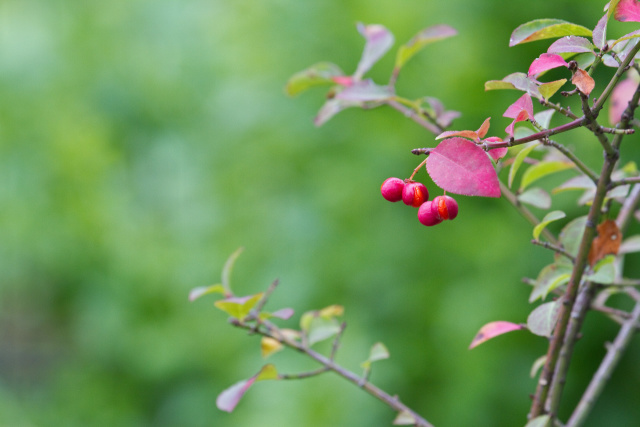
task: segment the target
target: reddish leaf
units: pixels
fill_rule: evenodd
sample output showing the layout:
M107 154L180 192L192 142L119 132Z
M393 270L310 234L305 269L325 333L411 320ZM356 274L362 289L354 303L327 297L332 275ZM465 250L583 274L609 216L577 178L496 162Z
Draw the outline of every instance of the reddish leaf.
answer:
M474 141L479 141L479 136L477 132L475 131L465 130L463 131L446 131L440 134L435 138L436 140L441 139L457 136L468 138Z
M488 340L505 333L516 330L520 330L524 328L524 326L510 322L504 321L495 321L487 324L482 327L473 339L469 347L471 349Z
M497 142L502 142L502 139L498 137L489 137L482 142L488 143L489 150L488 153L495 161L497 161L502 158L506 155L508 151L508 147L504 147L496 148L492 149L490 143Z
M572 82L584 95L589 95L595 86L595 81L585 70L578 68L574 73L572 78Z
M622 114L627 107L632 98L638 84L633 79L627 78L619 83L614 89L611 96L611 102L609 108L609 120L612 125L616 124L621 120Z
M567 63L560 55L549 53L542 53L540 57L534 60L531 65L528 71L528 76L534 76L545 71L562 66L568 67Z
M621 233L615 221L611 220L606 220L597 226L598 236L593 241L588 257L589 264L593 266L600 260L607 255L615 255L618 253L622 239Z
M262 367L260 371L255 375L247 380L244 380L237 383L223 391L217 398L216 405L221 411L232 412L248 389L257 381L272 379L278 379L278 374L274 366L269 364Z
M622 22L632 21L635 22L640 22L640 3L636 0L620 0L615 9L614 16L615 19Z
M511 47L519 44L543 39L559 37L570 35L587 36L591 36L592 32L587 28L565 21L557 19L538 19L521 25L514 30L510 38L509 45Z
M490 126L490 120L491 118L490 117L486 119L481 126L477 131L477 134L479 138L484 138L488 131Z
M511 105L510 105L502 116L505 117L516 119L522 111L526 111L529 119L534 117L532 100L529 94L525 94ZM522 119L517 121L523 121Z
M435 183L444 190L451 193L471 196L494 197L501 197L500 188L498 178L491 161L487 156L482 148L463 138L455 137L443 141L431 151L426 164L427 171Z

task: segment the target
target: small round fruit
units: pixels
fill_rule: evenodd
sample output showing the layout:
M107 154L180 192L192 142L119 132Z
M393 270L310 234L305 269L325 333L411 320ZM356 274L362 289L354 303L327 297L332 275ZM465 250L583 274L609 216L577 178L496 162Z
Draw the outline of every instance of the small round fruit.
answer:
M444 221L438 217L432 208L434 202L428 201L422 204L418 210L418 219L423 225L428 226L433 226L438 224Z
M443 220L452 220L457 217L458 211L458 205L456 201L452 197L445 195L435 197L432 204L432 209L434 214L439 218Z
M427 201L429 196L428 191L425 185L421 183L412 181L407 183L404 188L402 194L402 199L405 204L410 206L417 207L421 206L425 202Z
M381 186L381 193L384 198L389 201L394 202L400 201L402 199L402 195L405 185L404 181L398 178L393 177L385 180Z

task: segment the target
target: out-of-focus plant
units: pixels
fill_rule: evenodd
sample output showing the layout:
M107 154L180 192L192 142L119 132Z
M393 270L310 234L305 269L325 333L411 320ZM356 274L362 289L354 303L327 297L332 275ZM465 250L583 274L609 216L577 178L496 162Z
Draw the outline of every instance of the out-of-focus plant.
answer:
M548 340L548 350L532 366L532 374L539 377L526 423L527 427L557 425L582 426L640 324L640 280L624 277L624 256L640 250L640 236L626 236L626 231L640 201L640 174L635 163L623 157L622 142L640 123L634 115L640 99L639 29L614 40L607 39L607 25L610 20L640 22L640 1L624 0L609 2L594 29L556 19L538 19L517 27L511 35L510 46L545 39L557 39L524 71L486 82L485 90L513 89L524 93L503 112L503 116L513 120L502 136L489 136L490 117L475 130L447 130L460 113L446 110L442 102L432 97L408 99L396 94L395 84L404 65L428 44L456 35L456 30L443 24L422 30L398 49L389 81L382 85L364 76L393 45L394 37L383 25L357 25L366 43L356 70L350 76L333 63L321 62L292 76L285 89L289 95L296 95L313 86L330 85L326 100L314 121L318 127L346 108L372 109L385 105L397 110L435 136L436 146L413 149L412 154L427 156L406 179L387 178L380 189L384 199L418 208L418 220L429 227L458 217L458 204L450 194L507 199L533 226L531 243L550 250L552 262L542 267L536 279L524 279L531 287L529 302L537 304L522 323L498 320L483 326L471 341L470 348L510 331L524 330ZM272 364L265 365L254 375L221 392L216 402L220 409L231 412L254 382L264 380L302 379L332 371L385 403L397 413L394 425L432 426L430 422L396 397L373 385L368 379L374 362L390 357L383 343L374 344L358 375L335 362L345 325L340 319L344 307L335 305L302 314L298 330L280 328L276 321L293 317L294 309L286 308L271 312L264 309L277 281L263 293L237 297L230 285L230 274L240 249L226 263L220 284L193 289L190 300L212 293L223 295L214 305L229 315L231 324L260 336L263 358L288 346L320 363L317 370L293 374L282 373ZM557 419L568 370L586 315L599 311L621 327L568 420ZM572 132L585 127L604 152L599 171L593 170L574 152L551 138L558 134ZM552 207L552 195L565 198L572 190L581 192L578 202L583 211L574 217ZM423 166L433 182L445 192L429 201L429 189L413 179ZM553 188L543 186L540 179L562 171L572 171L573 177ZM613 294L619 294L633 303L629 311L606 305ZM576 113L561 102L551 100L556 94L579 99L580 111ZM564 69L565 78L546 82L543 74L554 68ZM334 342L328 355L315 351L314 344L331 338ZM614 71L605 78L594 80L594 70L607 67ZM566 223L557 236L546 225L561 220ZM547 211L542 219L537 218L526 205ZM610 127L601 125L602 112L607 105ZM559 124L551 125L553 116L560 116Z

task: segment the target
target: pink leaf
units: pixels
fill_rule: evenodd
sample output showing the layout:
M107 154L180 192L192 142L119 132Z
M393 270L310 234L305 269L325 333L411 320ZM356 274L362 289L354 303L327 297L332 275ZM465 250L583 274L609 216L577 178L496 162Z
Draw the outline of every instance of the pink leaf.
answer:
M376 24L370 25L364 25L360 23L357 28L366 40L365 47L363 53L353 77L358 81L390 48L394 42L394 37L384 26Z
M232 412L243 396L246 392L256 380L257 376L254 376L247 380L243 380L224 390L217 398L216 405L221 411Z
M609 108L609 122L613 125L617 124L621 119L622 115L632 98L638 84L634 80L627 78L619 83L614 89L611 96L611 102Z
M489 148L488 154L496 161L497 161L506 155L508 151L508 147L491 148L491 144L487 144ZM482 141L485 143L502 142L502 139L498 137L489 137Z
M463 138L456 137L446 139L430 152L426 165L427 171L435 183L444 190L451 193L471 196L494 197L500 197L501 193L498 178L491 161L487 156L482 148Z
M593 52L593 46L591 42L587 39L583 37L577 36L566 36L551 44L547 51L548 54L571 53L580 53ZM594 39L595 37L595 29L594 31Z
M534 117L532 100L529 94L525 94L516 101L516 102L509 106L503 115L505 117L516 119L520 115L522 111L526 111L530 120ZM523 121L522 119L517 121Z
M534 60L531 65L528 72L528 76L533 76L545 71L562 66L568 67L567 63L560 55L548 53L542 53L540 57Z
M615 19L622 22L632 21L635 22L640 22L640 3L636 0L620 0L615 9L614 16Z
M505 321L495 321L487 324L482 327L473 339L469 347L471 349L488 340L500 335L511 331L523 329L525 326Z
M349 76L335 76L331 78L336 84L347 87L351 86L353 83L353 77Z
M286 320L292 317L295 311L291 308L283 308L272 313L272 316L275 317Z

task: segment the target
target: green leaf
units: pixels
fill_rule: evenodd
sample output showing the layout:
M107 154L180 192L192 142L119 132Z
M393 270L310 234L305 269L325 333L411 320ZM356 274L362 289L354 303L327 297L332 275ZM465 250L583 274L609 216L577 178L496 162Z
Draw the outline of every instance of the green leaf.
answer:
M542 178L555 173L569 169L574 167L573 163L562 161L542 161L529 167L523 175L520 187L521 192L532 183Z
M232 297L216 301L214 305L221 310L233 317L242 320L249 314L251 310L262 297L264 293L258 293L258 294L242 297Z
M310 346L316 343L329 338L337 334L340 330L340 324L335 318L315 317L311 320L307 334L308 345Z
M528 77L526 73L517 72L509 75L500 80L493 80L485 82L485 91L491 90L510 89L515 89L527 92L531 95L539 99L542 97L538 89L538 85Z
M547 192L540 188L532 188L518 195L517 198L519 202L528 204L537 208L546 209L550 208L551 204L551 197Z
M552 190L552 194L556 194L560 192L572 190L584 190L595 189L596 185L591 178L585 175L578 175L580 176L573 177L566 181L562 184Z
M232 295L231 288L230 279L233 268L237 259L244 249L242 246L233 253L231 255L227 260L224 266L222 273L222 285L225 290L227 295Z
M530 371L530 377L533 378L536 376L538 371L543 367L546 362L547 357L548 356L544 355L534 361Z
M545 299L549 292L568 282L571 276L572 269L572 265L566 265L559 263L553 263L543 268L540 272L536 280L536 283L532 292L529 298L529 302L533 302L540 298Z
M540 305L530 313L527 319L527 328L533 333L540 336L549 337L552 335L558 316L561 300L557 300Z
M360 101L355 101L333 98L325 101L325 102L318 113L314 119L314 123L316 126L320 126L327 122L332 117L345 109L355 107L360 107L364 105L364 103Z
M624 254L629 253L640 252L640 235L634 235L624 240L621 244L618 254Z
M285 87L286 94L290 96L294 96L312 87L322 85L331 85L335 84L331 78L344 75L344 72L335 64L327 62L320 62L312 66L293 75L288 81Z
M569 222L562 230L559 236L559 242L566 252L575 257L577 255L586 224L587 216L581 216Z
M268 364L264 366L263 366L261 370L257 375L256 377L256 381L271 380L279 379L278 373L276 367L272 364Z
M527 423L525 427L550 427L551 423L550 422L551 420L549 415L541 415L531 420Z
M225 288L220 284L215 284L215 285L199 287L192 289L189 294L189 301L194 301L204 295L212 293L218 293L225 294Z
M456 35L457 31L452 27L445 25L438 25L424 29L417 34L408 42L400 47L397 53L395 64L395 69L400 69L417 53L427 45L436 41Z
M533 237L537 240L542 232L546 227L550 223L563 218L567 215L563 212L558 210L554 211L548 213L539 224L534 227L533 232Z
M533 141L526 144L524 148L518 152L510 169L508 179L508 186L511 187L516 174L519 168L528 155L541 143L537 141Z
M552 96L566 83L567 79L558 80L541 84L538 89L543 98L547 100Z
M410 413L406 411L401 411L403 412L399 412L393 422L393 425L414 425L416 424L416 420L414 416Z
M570 35L583 36L591 37L592 31L585 27L562 20L556 19L537 19L518 26L511 35L509 43L510 47L520 44L550 38L557 38Z
M543 128L548 129L550 126L550 122L552 117L556 110L552 109L548 109L539 112L534 115L534 120Z
M585 275L585 279L596 283L603 284L613 284L616 276L615 259L615 255L608 255L596 263L594 267L594 272L591 274Z
M390 355L388 350L384 344L380 342L373 344L368 359L361 364L362 368L369 369L372 362L380 360L389 359Z

